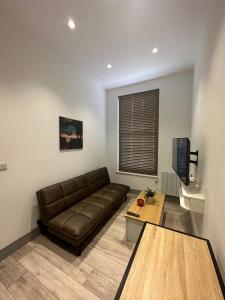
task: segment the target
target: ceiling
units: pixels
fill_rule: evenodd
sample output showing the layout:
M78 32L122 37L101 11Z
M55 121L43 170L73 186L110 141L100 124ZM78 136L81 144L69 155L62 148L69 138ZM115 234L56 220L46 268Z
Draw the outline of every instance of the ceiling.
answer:
M106 89L133 83L166 75L188 69L193 67L198 47L205 10L206 0L35 0L1 0L0 4L2 13L9 19L27 28L36 39L42 39L48 46L66 59L75 68L82 69L85 74L98 82ZM73 17L76 24L76 30L70 31L67 26L68 17ZM159 48L159 53L155 55L151 54L154 47ZM112 64L112 69L105 68L108 63Z

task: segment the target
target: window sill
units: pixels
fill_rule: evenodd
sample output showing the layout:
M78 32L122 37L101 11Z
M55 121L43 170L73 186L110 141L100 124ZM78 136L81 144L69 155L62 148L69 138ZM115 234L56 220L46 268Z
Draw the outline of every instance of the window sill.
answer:
M134 173L119 171L114 172L118 174L129 175L141 177L154 178L155 178L155 179L159 177L156 175L150 175L142 174Z

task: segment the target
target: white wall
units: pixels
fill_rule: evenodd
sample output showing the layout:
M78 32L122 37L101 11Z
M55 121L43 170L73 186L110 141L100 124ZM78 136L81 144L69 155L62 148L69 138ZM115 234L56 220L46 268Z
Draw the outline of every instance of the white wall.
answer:
M192 144L199 149L200 159L198 171L198 179L202 185L202 189L206 199L202 235L210 239L217 257L222 272L225 280L225 235L224 231L225 225L225 133L225 38L225 0L210 1L209 14L205 26L205 31L197 61L195 68L194 83L193 117L192 126Z
M8 170L0 173L0 249L6 246L29 232L37 226L38 210L35 192L40 188L105 165L105 92L76 71L76 66L66 65L53 51L49 51L42 45L15 27L11 29L5 24L1 24L0 29L1 40L0 55L0 160L8 162ZM59 115L83 121L84 141L84 149L59 152Z
M159 109L159 148L158 157L159 159L158 168L159 177L162 171L172 171L172 137L189 137L191 129L191 112L193 71L189 71L181 73L172 75L154 80L144 82L107 91L106 97L107 117L107 164L109 168L111 179L116 182L130 185L130 187L137 189L143 189L147 186L155 187L154 179L147 177L134 176L132 175L116 174L117 166L117 143L118 133L117 129L118 115L118 96L137 92L160 88Z

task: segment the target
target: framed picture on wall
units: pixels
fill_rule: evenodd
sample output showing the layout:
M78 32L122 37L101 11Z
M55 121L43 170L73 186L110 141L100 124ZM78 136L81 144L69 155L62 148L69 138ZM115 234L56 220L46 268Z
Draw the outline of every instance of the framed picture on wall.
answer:
M60 146L60 150L81 149L83 148L83 122L81 121L71 119L59 116L59 132Z

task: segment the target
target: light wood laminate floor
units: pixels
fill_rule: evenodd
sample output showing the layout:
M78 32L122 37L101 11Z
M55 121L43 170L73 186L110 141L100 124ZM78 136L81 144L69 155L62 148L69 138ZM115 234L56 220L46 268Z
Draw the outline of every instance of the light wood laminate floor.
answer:
M48 240L45 236L41 235L21 248L5 259L0 262L0 300L15 299L30 299L34 300L49 299L82 299L86 300L93 299L113 300L135 244L125 241L125 220L124 215L136 195L129 194L128 200L98 234L84 251L80 257L78 257ZM179 230L191 232L191 229L187 214L181 209L177 203L166 202L165 205L166 216L165 225Z

